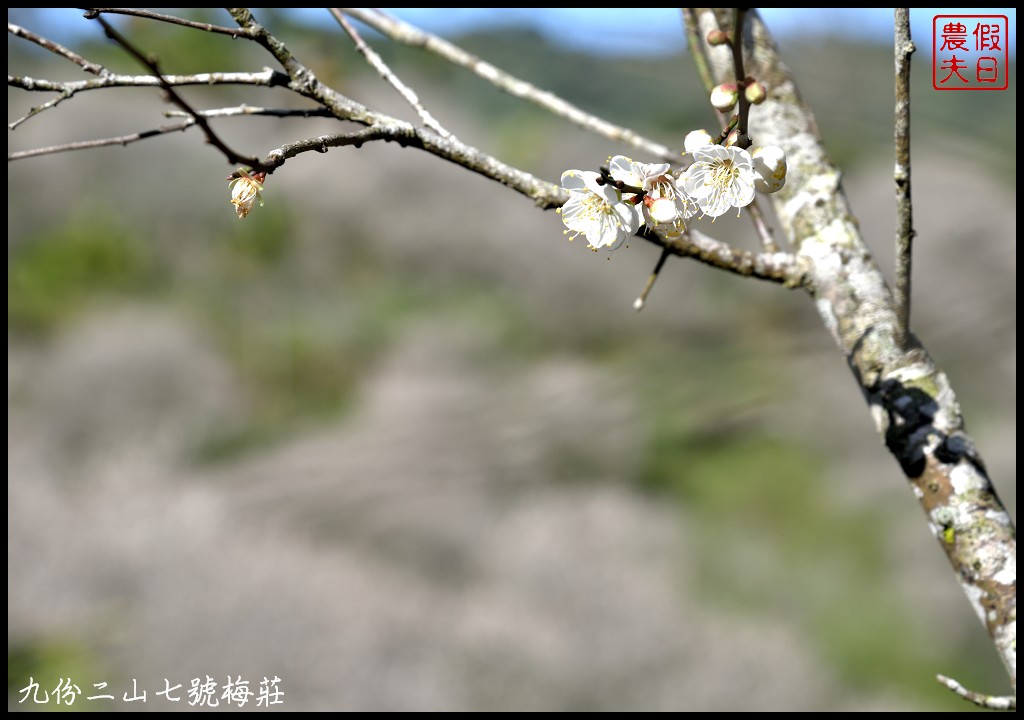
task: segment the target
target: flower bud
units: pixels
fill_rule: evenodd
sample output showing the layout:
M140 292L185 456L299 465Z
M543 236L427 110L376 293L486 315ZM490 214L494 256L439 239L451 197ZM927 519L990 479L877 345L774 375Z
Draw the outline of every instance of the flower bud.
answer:
M727 33L721 30L711 30L706 37L706 42L711 46L715 46L724 45L729 43L729 37Z
M787 171L786 155L783 149L777 146L765 146L756 148L751 154L753 160L755 175L754 185L757 190L763 193L773 193L784 187Z
M734 108L738 100L738 89L736 83L722 83L714 88L711 93L710 101L713 106L720 111L726 112Z
M767 97L767 89L761 82L753 81L745 86L744 91L745 98L750 104L757 105L762 103Z

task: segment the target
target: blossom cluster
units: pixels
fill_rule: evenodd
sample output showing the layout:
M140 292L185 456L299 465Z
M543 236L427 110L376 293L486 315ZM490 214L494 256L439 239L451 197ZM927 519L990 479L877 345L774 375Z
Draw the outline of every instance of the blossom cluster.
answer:
M622 155L611 157L605 172L569 170L562 174L561 185L570 197L560 211L564 223L572 238L584 234L591 249L615 250L644 225L668 238L680 235L685 231L685 221L695 215L717 218L733 208L741 208L753 202L755 190L771 194L785 185L786 163L784 151L774 145L758 148L750 152L740 147L715 144L707 132L700 130L689 133L684 142L685 154L693 160L684 171L673 171L669 163L642 164Z

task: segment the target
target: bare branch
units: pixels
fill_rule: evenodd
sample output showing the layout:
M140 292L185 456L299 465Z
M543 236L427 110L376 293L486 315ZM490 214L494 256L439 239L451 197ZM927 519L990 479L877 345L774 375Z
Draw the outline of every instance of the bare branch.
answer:
M586 130L615 141L624 143L665 161L678 162L680 154L627 128L621 127L589 114L550 92L542 90L528 82L515 77L503 71L443 39L389 16L378 10L358 8L340 8L342 12L361 21L397 42L427 50L436 54L454 64L467 69L509 94L533 103L560 117L564 118Z
M165 117L185 117L185 121L179 124L163 126L155 129L118 137L76 142L10 153L7 158L10 161L63 152L97 148L114 145L126 145L160 135L185 130L196 125L195 116L182 111L165 111ZM331 113L324 108L302 109L273 109L241 106L243 107L224 108L196 112L204 117L226 117L247 115L281 117L332 117ZM356 143L336 143L336 145Z
M895 8L895 169L894 173L897 211L896 244L896 273L894 294L899 326L902 333L901 343L905 346L909 343L910 328L912 243L914 236L911 194L910 121L910 59L916 48L911 40L909 17L909 8Z
M19 26L9 22L8 29L10 34L26 39L82 67L85 71L95 75L101 75L104 71L104 67L99 64L90 62L81 56L60 44L31 32Z
M84 141L9 153L8 161L23 159L62 152L96 148L114 145L125 145L156 136L178 131L183 131L196 123L191 117L188 121L174 125L164 126L157 129L118 137L89 141Z
M735 79L739 92L737 115L738 147L747 148L751 143L749 137L748 124L751 105L744 90L744 83L746 76L743 60L743 31L744 23L748 10L744 8L735 8L731 45Z
M9 130L14 130L19 126L30 118L46 110L56 106L65 100L73 96L72 92L63 92L55 98L40 105L31 107L25 115L8 124Z
M553 209L564 204L568 195L557 185L510 166L475 148L450 138L442 138L433 132L394 118L378 115L374 125L357 132L321 136L289 144L269 152L261 165L265 167L279 167L288 159L304 152L326 152L329 148L347 146L360 147L363 143L375 141L397 142L400 146L420 149L502 184L534 201L541 209Z
M144 10L128 8L86 8L86 17L90 19L104 13L126 15L179 25L209 32L229 35L234 38L247 36L245 29L219 26L206 23L201 23L177 17Z
M81 92L112 87L162 87L161 78L150 76L118 75L104 72L97 80L61 82L25 77L8 76L8 85L29 91L50 92L59 92L58 97L30 109L26 115L10 123L8 127L13 130L26 120L43 111L53 107ZM161 76L165 83L178 86L193 85L241 84L269 87L288 84L288 77L282 73L268 69L258 73L207 73L185 76Z
M975 692L967 689L955 680L940 674L936 676L939 682L958 695L983 708L997 710L1016 710L1016 698L1012 696L993 696Z
M94 19L100 23L108 36L122 46L133 56L153 73L172 101L193 117L206 136L208 142L221 151L227 157L229 164L242 164L250 166L254 171L272 172L273 167L264 167L256 158L243 156L237 153L223 142L213 131L206 119L197 113L173 88L169 83L164 80L155 61L143 55L122 36L105 20L97 14Z
M329 8L331 13L353 41L357 50L365 57L367 61L417 112L426 126L432 129L443 137L453 137L421 104L415 92L401 81L390 69L380 57L362 38L356 30L337 8Z
M668 248L663 248L658 260L653 270L640 294L636 299L633 306L636 311L641 311L646 304L646 300L667 260L671 253Z
M773 233L766 223L763 213L758 203L756 198L746 208L749 212L757 234L761 241L764 252L769 253L777 253L779 249L774 239Z
M289 108L267 108L242 105L236 107L222 108L198 111L199 115L207 118L245 116L296 117L308 118L313 117L333 117L332 113L326 108L293 109ZM192 117L186 112L169 110L164 112L165 117Z
M738 249L693 229L677 238L665 239L652 233L645 233L644 237L680 256L693 258L703 263L738 275L776 282L788 288L804 287L808 281L808 266L795 255L790 253L759 253Z
M288 77L281 72L266 68L260 72L241 72L201 73L190 75L163 75L159 76L106 74L94 80L64 82L20 76L8 75L8 85L29 91L46 92L58 92L70 94L113 87L148 87L214 85L249 85L270 87L287 85Z

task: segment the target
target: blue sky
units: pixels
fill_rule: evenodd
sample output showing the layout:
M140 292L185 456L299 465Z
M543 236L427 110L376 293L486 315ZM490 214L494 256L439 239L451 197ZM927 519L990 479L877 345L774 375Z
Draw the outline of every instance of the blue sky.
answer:
M534 28L552 40L582 51L599 47L606 53L654 54L679 50L683 41L681 14L676 8L385 8L393 15L442 36L450 36L476 28L494 28L512 24ZM759 11L777 38L827 38L836 36L890 44L892 40L893 9L870 8L795 9L764 8ZM921 53L930 53L933 17L938 14L1003 14L1009 17L1011 53L1016 54L1016 10L1012 8L963 9L921 8L911 10L912 35ZM77 29L90 32L89 24L82 20L80 9L41 9L46 28L38 26L28 28L63 42L72 42ZM319 8L296 9L301 18L316 21L318 25L326 22L326 11ZM16 11L9 10L9 19L18 22L23 17ZM225 13L224 24L231 24Z

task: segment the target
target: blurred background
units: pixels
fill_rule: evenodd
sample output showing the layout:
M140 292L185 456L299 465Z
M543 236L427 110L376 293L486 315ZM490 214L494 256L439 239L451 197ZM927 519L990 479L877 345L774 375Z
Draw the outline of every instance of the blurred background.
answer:
M45 689L71 677L84 693L73 709L164 710L175 707L153 693L198 679L281 677L284 710L969 710L933 681L939 671L983 692L1006 692L1006 675L871 420L860 391L806 295L672 258L641 314L631 308L659 253L640 240L608 257L566 240L559 218L494 183L416 151L382 143L298 156L267 180L263 206L240 222L229 203L228 166L194 129L133 144L8 162L9 709L17 709L30 675ZM1007 92L935 92L930 87L930 17L915 11L913 194L915 203L914 330L949 376L997 489L1015 517L1015 62ZM653 21L650 44L619 10L616 35L642 41L619 48L604 30L563 44L556 11L487 11L481 22L434 27L473 53L598 115L680 148L685 132L714 123L683 46L681 20ZM782 51L817 119L867 241L890 279L894 231L891 39L837 30L861 25L824 11L783 21ZM437 118L464 141L553 183L568 168L590 169L626 150L502 94L463 70L366 34ZM9 131L9 151L142 132L170 122L157 89L121 89L81 94ZM414 113L370 71L329 15L259 10L256 16L325 82L370 107L415 121ZM120 17L117 26L169 73L258 70L274 62L251 43ZM73 11L9 11L9 21L62 41L116 72L140 73L134 62ZM260 156L288 142L347 129L333 120L252 118L215 120L215 130L238 152ZM240 87L184 88L194 107L307 107L290 92ZM9 74L65 80L86 78L78 67L9 34ZM753 248L748 219L729 217L704 231ZM53 95L8 89L9 123ZM188 17L231 26L223 10L191 10ZM146 704L122 702L133 682L150 693ZM117 700L85 701L104 681ZM455 12L409 18L439 24Z

